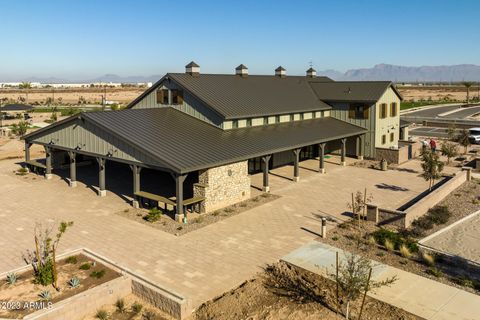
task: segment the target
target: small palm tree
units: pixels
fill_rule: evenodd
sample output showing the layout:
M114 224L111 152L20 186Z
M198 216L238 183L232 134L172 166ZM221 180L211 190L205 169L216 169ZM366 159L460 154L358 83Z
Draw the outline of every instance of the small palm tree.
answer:
M26 103L28 103L28 89L32 89L30 88L32 87L30 82L23 82L19 84L19 88L25 90L26 96Z
M469 91L471 87L472 87L474 83L472 82L471 82L466 81L462 82L462 85L466 87L467 93L466 100L467 100L466 102L468 105L470 100L469 95Z
M444 167L444 163L439 160L439 155L429 150L425 150L422 154L422 164L421 164L423 171L422 176L425 180L429 182L429 190L431 190L434 184L435 180L440 178Z

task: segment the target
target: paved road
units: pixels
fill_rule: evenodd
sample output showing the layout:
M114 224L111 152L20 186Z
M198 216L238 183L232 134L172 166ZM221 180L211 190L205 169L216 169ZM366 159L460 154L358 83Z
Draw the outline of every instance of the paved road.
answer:
M460 109L462 105L455 105L451 106L445 106L433 108L427 108L423 110L422 109L417 111L406 114L406 116L413 117L435 117L439 114L451 111L456 109Z
M411 129L410 128L409 134L413 136L424 136L428 137L445 138L447 137L446 128L423 127L422 127Z
M459 111L443 116L442 118L447 118L452 119L450 118L463 119L473 115L480 112L480 106L474 106L476 107L460 108Z

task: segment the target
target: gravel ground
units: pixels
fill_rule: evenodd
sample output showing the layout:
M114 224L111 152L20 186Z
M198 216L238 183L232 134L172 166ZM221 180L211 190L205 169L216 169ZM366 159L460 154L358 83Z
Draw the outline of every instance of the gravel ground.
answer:
M283 262L279 262L268 267L261 273L254 278L245 282L238 287L200 306L193 318L197 320L234 320L274 320L279 319L302 320L314 320L318 319L331 320L344 318L336 315L335 285L332 281L310 272ZM393 319L413 320L421 319L402 310L367 296L362 319L376 319L380 320ZM357 319L361 298L353 303L351 319ZM340 301L342 310L344 310L344 302Z
M147 221L143 218L148 214L148 210L144 209L127 209L115 213L141 223L161 230L175 235L180 236L192 231L196 230L225 219L279 198L280 196L268 193L264 193L260 195L241 202L231 206L208 213L199 214L197 213L187 213L188 224L185 224L177 222L173 219L174 213L169 211L162 215L159 220L152 222Z

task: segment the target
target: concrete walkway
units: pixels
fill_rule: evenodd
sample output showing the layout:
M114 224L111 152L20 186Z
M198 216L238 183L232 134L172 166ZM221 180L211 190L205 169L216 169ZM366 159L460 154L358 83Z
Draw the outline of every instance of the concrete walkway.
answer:
M384 264L376 263L372 275L372 279L379 281L392 277L396 275L398 279L392 286L379 288L373 293L369 293L370 296L429 320L473 320L480 319L480 296L401 270ZM344 257L344 251L316 241L312 241L283 257L282 260L318 274L327 275L335 271L335 255L338 250L340 259Z

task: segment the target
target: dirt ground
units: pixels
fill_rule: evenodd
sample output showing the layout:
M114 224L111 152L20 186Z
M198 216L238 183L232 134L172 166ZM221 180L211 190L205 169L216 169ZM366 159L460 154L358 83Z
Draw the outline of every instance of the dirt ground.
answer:
M267 320L287 319L296 320L310 320L319 319L330 320L342 318L336 314L335 284L331 281L307 271L283 262L279 262L268 267L254 278L245 282L241 285L217 298L201 305L192 318L196 320L205 320L209 319L222 320L238 319ZM367 296L362 319L420 319L405 311L368 297ZM360 308L361 298L354 303L350 319L356 319ZM344 310L343 301L340 301L341 309Z
M53 91L50 87L43 89L32 89L26 90L0 89L0 99L5 98L16 101L20 97L27 99L27 93L29 99L25 102L29 104L45 103L47 98L54 98L56 103L57 102L73 104L77 104L80 98L83 97L87 103L99 104L102 100L102 96L105 94L104 88L77 88L61 89L57 88ZM115 101L119 103L126 104L133 100L146 90L146 88L136 87L130 88L106 88L106 100Z
M49 291L51 295L51 302L54 303L75 295L116 278L121 275L100 263L96 262L94 267L92 260L83 255L76 255L76 263L67 263L65 259L58 262L58 284L61 290L58 292L50 285L45 287L34 283L34 276L32 271L30 270L19 275L17 283L13 285L9 285L5 280L2 280L0 286L0 301L20 302L22 308L24 302L32 302L40 300L39 293L45 290ZM36 311L33 309L25 309L21 308L16 311L14 306L14 310L6 310L0 307L0 317L12 318L16 318L20 315L24 315ZM80 279L80 284L78 288L68 288L67 282L73 277ZM104 269L105 273L101 278L95 278L89 275L94 271L99 271ZM83 270L79 269L80 265L87 263L91 266L89 270Z
M0 137L0 160L11 159L24 159L24 141L22 141L17 138ZM39 145L32 145L30 150L31 154L31 159L40 158L44 157L45 152L43 147Z
M466 100L466 88L462 86L398 86L397 88L406 101L412 100L416 101L421 100L429 100L430 98L433 100L455 100L462 101ZM478 86L472 86L470 89L470 99L474 98L479 96Z

